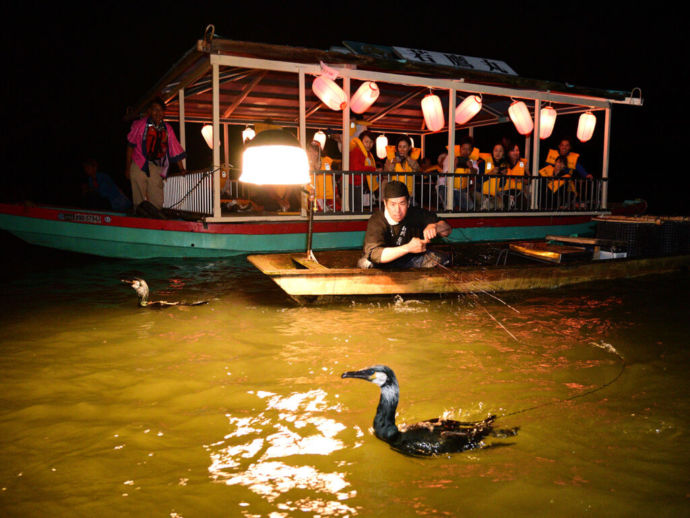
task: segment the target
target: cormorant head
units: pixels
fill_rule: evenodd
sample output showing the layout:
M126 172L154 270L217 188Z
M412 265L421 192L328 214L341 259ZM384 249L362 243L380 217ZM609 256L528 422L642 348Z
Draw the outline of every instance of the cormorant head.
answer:
M139 278L130 279L121 279L122 282L131 286L135 290L139 297L140 301L147 301L149 294L149 289L147 283L143 279Z
M397 386L397 380L392 369L384 365L378 365L357 371L351 371L345 372L340 376L343 378L357 378L366 380L376 384L380 387L383 387L392 384Z

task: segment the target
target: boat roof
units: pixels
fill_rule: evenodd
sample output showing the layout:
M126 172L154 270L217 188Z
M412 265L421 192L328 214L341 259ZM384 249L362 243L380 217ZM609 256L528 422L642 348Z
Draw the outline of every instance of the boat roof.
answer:
M160 96L166 103L166 118L180 118L179 90L184 89L184 119L190 122L211 122L213 110L213 64L219 64L219 87L220 123L237 125L269 123L287 127L299 126L300 90L300 74L305 77L304 95L307 127L315 129L342 128L343 112L329 110L311 90L311 81L322 72L321 63L338 71L341 77L350 79L350 90L353 94L361 83L368 80L376 81L381 93L375 104L363 115L352 115L353 120L362 120L371 130L417 134L431 133L425 126L419 101L431 90L441 98L444 107L448 106L449 90L456 90L457 104L469 94L482 94L483 110L463 127L492 125L509 121L507 110L513 99L536 100L551 104L560 115L608 108L613 104L642 105L642 99L633 92L582 87L560 82L520 77L504 62L440 52L347 42L327 50L231 40L215 36L210 25L204 37L182 56L128 113L130 119L142 114L151 100ZM534 103L527 102L529 109L534 111Z

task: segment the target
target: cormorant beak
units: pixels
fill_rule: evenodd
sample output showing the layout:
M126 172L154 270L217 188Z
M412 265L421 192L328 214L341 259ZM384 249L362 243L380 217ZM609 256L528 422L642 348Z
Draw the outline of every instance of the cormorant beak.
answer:
M132 286L134 282L133 280L123 279L121 279L121 282L128 285Z
M350 371L342 373L341 378L354 378L363 379L367 381L372 381L375 376L375 372L371 369L365 369L358 371Z

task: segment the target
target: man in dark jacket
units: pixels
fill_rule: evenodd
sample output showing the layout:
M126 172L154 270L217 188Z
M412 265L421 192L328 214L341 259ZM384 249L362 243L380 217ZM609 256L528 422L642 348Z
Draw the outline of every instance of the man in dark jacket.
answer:
M364 255L358 266L367 268L372 267L412 268L435 267L438 263L445 264L448 260L440 254L427 250L427 244L437 236L446 237L451 233L451 226L426 209L410 206L407 186L401 181L389 181L384 188L384 211L373 214L369 220L364 241Z

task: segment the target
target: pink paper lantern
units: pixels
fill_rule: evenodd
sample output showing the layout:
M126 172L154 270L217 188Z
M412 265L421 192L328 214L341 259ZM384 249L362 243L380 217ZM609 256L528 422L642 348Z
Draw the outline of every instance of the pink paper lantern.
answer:
M443 128L445 123L445 120L440 98L433 94L428 94L422 99L421 104L426 126L432 131L437 131Z
M556 110L550 106L546 106L540 110L540 139L545 139L551 136L554 127L557 114Z
M347 105L347 98L343 90L332 80L322 75L316 77L312 84L312 88L317 97L329 108L335 111L343 110Z
M586 112L581 115L579 119L578 126L576 134L577 138L582 142L586 142L591 139L596 125L596 117L590 112Z
M517 130L522 135L527 135L531 133L533 129L533 122L528 109L525 103L521 101L514 101L508 109L509 115Z
M376 83L369 81L363 83L352 97L350 101L350 106L352 111L358 114L363 113L369 109L377 99L379 97L380 91Z
M480 96L474 95L470 95L463 100L456 108L455 115L455 122L460 125L464 124L473 118L480 110L482 106L482 100Z

